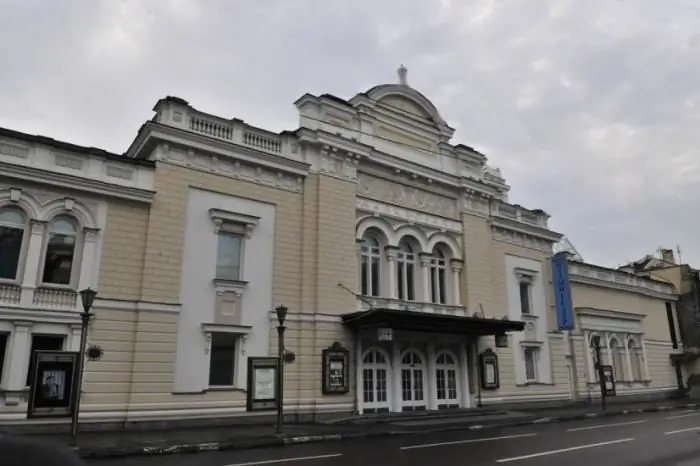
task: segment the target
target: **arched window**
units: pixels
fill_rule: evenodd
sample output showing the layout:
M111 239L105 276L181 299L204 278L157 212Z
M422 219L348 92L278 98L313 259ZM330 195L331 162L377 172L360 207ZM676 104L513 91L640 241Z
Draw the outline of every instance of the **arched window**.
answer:
M612 359L615 381L621 381L625 380L624 357L624 348L615 337L610 339L610 351Z
M402 240L399 245L399 249L397 255L397 274L398 298L404 300L415 301L415 253L408 241Z
M371 296L380 296L380 263L381 259L379 243L375 237L371 235L366 235L361 247L361 279L362 295Z
M632 369L632 381L644 381L644 362L643 351L638 341L634 338L630 338L628 341L628 348Z
M434 252L430 262L431 298L432 303L441 304L447 304L446 261L446 256L439 246Z
M61 216L54 219L51 223L49 227L42 278L42 282L46 284L70 285L74 268L75 255L78 236L78 230L76 222L71 217Z
M13 280L18 279L19 268L26 223L26 218L20 210L12 208L4 208L0 210L0 279Z

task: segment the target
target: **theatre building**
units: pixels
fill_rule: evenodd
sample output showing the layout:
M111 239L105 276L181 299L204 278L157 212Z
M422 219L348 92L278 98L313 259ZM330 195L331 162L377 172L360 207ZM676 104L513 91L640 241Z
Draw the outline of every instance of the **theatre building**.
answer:
M408 84L403 66L396 84L379 85L346 99L327 94L301 96L295 103L300 122L295 130L276 133L246 124L243 120L206 113L179 97L160 98L123 156L32 138L0 140L0 163L18 166L0 177L0 234L13 247L0 253L0 343L5 343L0 419L24 418L27 368L32 345L48 334L62 338L55 348L72 349L79 343L77 291L90 284L99 292L89 341L105 349L102 359L88 362L81 419L93 421L144 421L265 415L251 409L251 394L272 391L249 374L255 360L278 356L276 307L287 306L285 351L292 354L284 368L285 413L319 416L335 413L395 412L576 399L594 389L588 341L597 336L606 344L602 352L624 376L629 394L669 390L674 373L664 365L670 345L663 324L666 301L674 305L673 288L655 281L571 263L572 313L578 324L573 332L559 332L551 266L552 248L563 236L549 229L547 212L517 204L502 173L474 148L454 142L454 130L428 98ZM56 241L73 245L75 266L55 280L43 258L64 254ZM332 353L343 358L329 363Z
M285 403L287 411L304 413L426 410L500 402L567 398L566 362L552 359L563 347L563 340L555 334L548 264L552 246L562 236L548 228L548 216L543 210L529 209L508 201L509 186L500 171L488 165L486 156L469 146L452 143L454 131L427 97L405 82L405 69L399 70L399 84L378 85L347 100L327 94L301 96L295 104L299 114L299 128L278 134L197 110L182 98L168 97L157 102L153 119L144 124L125 156L156 162L154 188L157 192L145 234L144 292L150 300L181 306L168 324L177 338L172 364L149 368L149 377L139 373L143 403L130 406L131 416L168 407L174 415L228 415L246 412L247 364L249 357L277 355L275 306L288 306L286 348L297 356L286 368ZM323 394L321 352L336 343L350 352L349 391ZM485 351L498 355L498 368L489 368L489 389L483 389L478 377L479 355Z

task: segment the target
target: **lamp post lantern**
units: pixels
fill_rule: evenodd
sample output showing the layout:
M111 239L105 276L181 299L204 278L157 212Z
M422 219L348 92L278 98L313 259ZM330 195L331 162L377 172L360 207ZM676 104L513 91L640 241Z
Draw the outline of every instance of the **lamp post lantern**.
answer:
M82 386L87 339L89 323L91 319L94 315L91 311L97 292L97 291L88 288L80 291L80 296L83 308L83 312L80 314L81 320L81 335L78 362L77 378L74 389L75 395L75 404L72 415L71 430L73 438L77 435L78 427L80 406L82 394Z
M278 333L278 358L277 383L277 433L282 433L284 408L283 404L284 388L284 350L285 352L284 336L286 328L284 325L286 319L288 308L282 305L280 305L275 309L278 321L277 331Z

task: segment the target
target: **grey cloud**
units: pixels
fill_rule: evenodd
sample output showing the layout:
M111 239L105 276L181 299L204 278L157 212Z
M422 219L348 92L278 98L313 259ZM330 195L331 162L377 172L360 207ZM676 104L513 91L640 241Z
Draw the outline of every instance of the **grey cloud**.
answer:
M294 127L298 120L292 102L304 92L330 92L346 98L377 83L395 81L395 70L401 62L409 68L409 82L433 100L445 118L458 130L455 140L486 150L492 164L501 167L513 188L511 201L550 211L554 228L567 233L586 258L612 265L641 256L659 246L681 244L685 258L700 265L700 248L693 243L700 224L694 215L694 200L700 193L700 166L696 154L700 141L700 85L696 84L700 69L700 10L692 0L675 1L547 0L472 1L402 0L336 2L325 0L123 0L65 0L59 3L51 0L1 0L0 51L5 59L0 80L0 125L122 152L159 97L169 94L181 96L203 110L278 130Z

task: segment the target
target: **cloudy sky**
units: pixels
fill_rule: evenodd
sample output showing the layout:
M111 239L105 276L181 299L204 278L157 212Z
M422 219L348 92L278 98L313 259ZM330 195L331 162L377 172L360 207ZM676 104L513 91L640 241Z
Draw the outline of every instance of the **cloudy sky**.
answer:
M696 201L700 196L700 6L696 0L73 0L0 0L0 126L123 152L158 98L169 94L183 97L198 109L276 130L293 128L298 120L292 102L304 93L330 93L347 98L376 84L396 81L395 69L403 62L409 70L409 83L432 99L446 120L458 129L454 141L469 144L488 154L490 164L501 168L512 187L511 201L550 212L554 229L566 233L586 260L614 266L655 251L660 246L681 248L683 261L700 266L700 212Z

